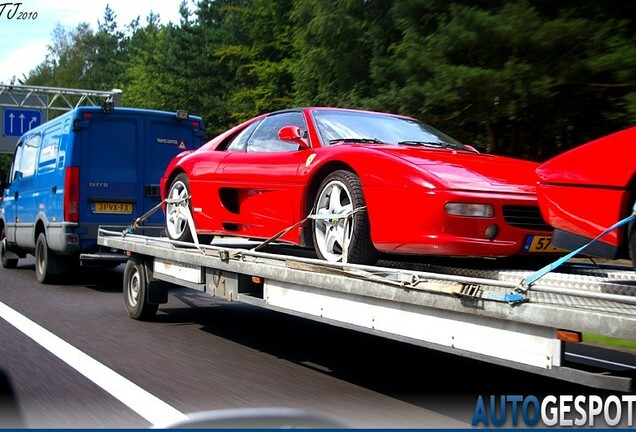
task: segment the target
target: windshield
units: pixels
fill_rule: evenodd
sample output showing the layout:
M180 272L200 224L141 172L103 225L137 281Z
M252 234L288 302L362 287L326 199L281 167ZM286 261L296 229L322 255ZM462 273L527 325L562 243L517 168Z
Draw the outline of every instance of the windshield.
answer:
M415 120L398 117L380 113L337 110L313 110L313 117L321 138L323 147L345 141L363 143L381 143L397 145L420 145L430 147L440 147L467 150L461 143L449 136L424 123Z

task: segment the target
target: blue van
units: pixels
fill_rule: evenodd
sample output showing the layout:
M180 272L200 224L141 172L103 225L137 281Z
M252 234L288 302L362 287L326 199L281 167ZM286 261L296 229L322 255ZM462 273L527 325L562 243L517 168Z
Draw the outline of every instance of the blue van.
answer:
M206 135L203 120L184 111L170 112L107 106L76 108L27 132L18 141L10 168L3 185L2 201L0 205L0 256L3 268L16 268L19 258L25 258L27 253L34 255L36 276L39 282L46 283L57 275L69 272L81 265L117 266L123 260L122 255L100 251L97 242L97 230L100 225L128 226L137 218L143 216L160 202L159 181L169 161L182 151L196 149L206 141ZM164 226L163 212L157 211L147 219L143 226Z

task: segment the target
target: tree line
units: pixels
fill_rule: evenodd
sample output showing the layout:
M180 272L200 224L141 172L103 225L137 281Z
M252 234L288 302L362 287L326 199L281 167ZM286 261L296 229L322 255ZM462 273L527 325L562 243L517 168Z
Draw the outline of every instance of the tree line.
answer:
M414 116L485 152L509 155L540 161L588 141L636 124L636 50L635 29L636 3L617 0L561 0L557 2L545 0L201 0L193 4L181 3L179 23L161 24L159 15L151 13L142 27L139 18L120 27L116 12L107 6L95 30L86 22L72 28L56 27L45 60L17 82L21 84L104 90L123 89L122 105L171 111L185 109L204 118L210 137L259 113L297 106L338 106L394 112Z

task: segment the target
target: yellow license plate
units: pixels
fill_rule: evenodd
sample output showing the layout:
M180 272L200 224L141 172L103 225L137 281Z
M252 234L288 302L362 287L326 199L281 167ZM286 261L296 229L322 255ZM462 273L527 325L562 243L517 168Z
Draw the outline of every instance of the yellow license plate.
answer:
M96 213L124 214L132 214L132 203L115 203L101 202L97 202L93 204L93 212Z
M524 242L523 252L530 252L534 253L539 252L539 253L548 252L556 253L561 252L566 252L566 250L552 246L551 241L551 236L531 235L526 238L525 244Z

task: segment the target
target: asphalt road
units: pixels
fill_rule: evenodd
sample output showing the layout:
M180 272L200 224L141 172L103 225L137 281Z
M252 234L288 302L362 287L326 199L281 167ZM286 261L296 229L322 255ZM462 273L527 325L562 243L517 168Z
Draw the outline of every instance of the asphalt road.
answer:
M242 408L281 407L301 409L328 416L352 428L470 428L478 395L505 394L599 394L594 389L467 359L238 303L228 303L184 288L171 292L169 303L161 306L155 322L132 321L125 312L122 291L123 265L111 271L92 271L73 276L59 285L43 285L36 282L32 258L22 260L14 271L0 268L0 305L34 322L46 340L61 339L61 357L77 349L87 357L75 357L80 365L97 363L93 372L83 374L4 319L0 319L0 365L12 383L18 405L17 417L1 416L0 427L14 426L13 419L26 428L146 428L170 414ZM140 413L139 399L149 400L146 414ZM125 381L115 392L110 390L121 379ZM104 384L95 383L94 374L102 376Z

